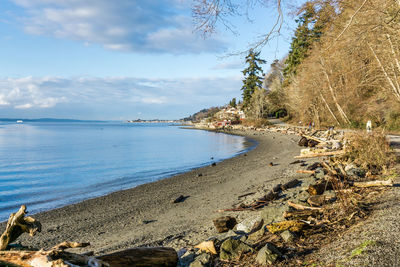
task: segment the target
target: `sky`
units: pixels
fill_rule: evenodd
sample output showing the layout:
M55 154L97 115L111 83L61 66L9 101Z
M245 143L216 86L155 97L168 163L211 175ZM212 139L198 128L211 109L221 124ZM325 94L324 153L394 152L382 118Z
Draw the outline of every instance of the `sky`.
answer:
M268 31L275 20L275 9L258 6L250 10L247 16L231 18L233 32L220 25L216 33L206 38L196 31L191 12L192 1L187 0L1 0L0 19L0 118L60 118L110 120L149 119L180 119L207 107L224 105L234 97L240 99L245 55L229 56L246 50L260 36ZM268 62L263 66L265 73L274 59L283 57L289 49L291 35L296 25L288 18L282 29L282 35L263 48L260 56Z

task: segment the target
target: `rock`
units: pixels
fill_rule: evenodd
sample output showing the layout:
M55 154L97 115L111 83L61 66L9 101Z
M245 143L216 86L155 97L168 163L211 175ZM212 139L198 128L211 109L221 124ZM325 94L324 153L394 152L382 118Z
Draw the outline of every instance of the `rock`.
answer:
M189 196L184 197L186 196L181 195L180 196L176 198L176 199L171 202L174 203L179 203L185 201L188 197Z
M186 267L190 266L193 261L194 261L195 257L195 252L191 251L186 251L179 259L178 267Z
M308 145L308 141L307 138L303 137L298 141L298 145L301 146L307 146Z
M214 225L219 233L221 233L229 231L229 230L234 228L237 223L236 219L234 217L228 216L224 216L213 220Z
M211 257L210 255L206 253L203 253L201 254L195 258L195 260L188 266L191 267L207 267L211 266Z
M365 177L366 173L363 169L357 167L355 164L351 163L345 167L346 174L352 177L361 177L361 178Z
M310 165L305 169L309 170L316 170L319 166L320 168L320 162L316 162Z
M266 232L265 227L262 227L261 229L257 231L252 233L248 236L247 241L249 244L253 244L255 243L263 237L265 233Z
M203 175L204 174L201 173L197 174L197 177L202 177Z
M281 203L274 205L270 205L263 208L259 213L261 217L264 221L264 224L270 224L270 223L279 221L283 220L283 213L288 210L288 206L287 205L283 203Z
M273 244L269 243L267 243L258 253L256 259L257 263L261 264L262 265L273 264L277 261L278 257L282 256L282 255L279 251Z
M274 186L272 190L273 192L278 193L283 189L281 189L282 185L283 184L278 184Z
M295 235L293 233L288 230L285 231L280 234L280 235L285 242L291 242L295 239Z
M215 167L216 165L215 161L214 163L211 164L212 167Z
M302 202L306 202L310 195L309 194L307 191L302 191L297 194L297 195L294 199L299 201Z
M255 232L259 230L263 227L263 223L264 223L263 219L261 217L261 220L256 221L253 225L249 233L251 233Z
M237 234L232 230L228 230L230 231L226 232L214 237L214 240L215 239L221 242L222 241L223 241L230 237L236 237L237 239L238 235L239 234ZM213 238L209 238L212 239L213 239Z
M246 233L250 233L252 230L254 225L257 224L262 224L263 219L260 217L253 218L249 217L251 218L247 218L238 224L236 226L236 230L239 231Z
M223 260L231 260L236 259L241 255L245 253L252 252L253 252L253 249L249 246L242 242L242 241L231 238L229 238L223 242L220 248L220 259Z
M282 191L295 187L299 184L300 184L300 181L296 179L294 179L286 183L281 186Z

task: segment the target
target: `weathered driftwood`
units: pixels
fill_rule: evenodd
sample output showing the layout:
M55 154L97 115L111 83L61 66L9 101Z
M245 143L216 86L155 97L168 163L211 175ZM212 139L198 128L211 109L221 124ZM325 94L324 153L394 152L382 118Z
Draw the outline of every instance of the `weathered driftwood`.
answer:
M309 174L315 174L315 171L311 170L297 170L296 173Z
M90 245L88 243L64 242L60 244L47 251L39 250L41 251L0 251L0 262L7 264L13 264L18 266L41 267L45 267L49 266L53 267L76 266L88 266L105 267L110 265L98 259L84 255L72 253L64 251L64 249L71 248L80 247L84 247Z
M288 201L288 205L293 208L297 210L317 210L322 211L322 208L314 207L305 206L303 205L294 203L290 201Z
M30 236L34 236L36 233L41 231L41 226L40 222L31 217L25 217L26 213L26 206L22 205L16 213L12 213L9 218L7 223L6 228L0 238L0 250L5 250L9 244L16 240L20 235L27 232Z
M302 135L302 137L306 137L304 138L315 141L319 143L324 142L326 141L320 139L313 136L306 135Z
M141 267L173 267L177 266L178 260L178 256L176 252L173 248L154 247L152 248L134 248L121 251L97 257L99 259L107 263L112 267L140 266Z
M334 175L334 176L338 174L337 172L329 163L325 162L322 161L321 164L322 166L329 174Z
M344 150L339 150L337 151L333 151L317 153L309 153L298 156L293 157L297 159L306 158L313 158L317 157L332 156L341 155L345 153Z
M356 187L372 187L389 186L393 186L393 180L391 179L387 180L379 180L375 181L361 182L354 182L353 186L354 185Z
M283 215L284 218L289 220L298 219L302 219L304 220L311 216L312 217L316 217L319 213L320 215L320 210L297 210L293 211L285 211Z
M220 217L213 220L213 223L219 233L221 233L229 231L229 230L234 228L237 223L236 219L234 217L228 216L222 216L224 217Z

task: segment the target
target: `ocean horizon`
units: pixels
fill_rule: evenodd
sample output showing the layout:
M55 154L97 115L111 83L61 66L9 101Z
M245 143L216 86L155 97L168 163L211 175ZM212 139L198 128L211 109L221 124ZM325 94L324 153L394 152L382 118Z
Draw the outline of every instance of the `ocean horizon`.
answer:
M134 123L73 121L27 122L19 123L9 121L0 123L0 221L4 221L24 203L31 214L60 207L158 180L227 159L253 148L244 137L206 131L183 129L176 124L158 123Z

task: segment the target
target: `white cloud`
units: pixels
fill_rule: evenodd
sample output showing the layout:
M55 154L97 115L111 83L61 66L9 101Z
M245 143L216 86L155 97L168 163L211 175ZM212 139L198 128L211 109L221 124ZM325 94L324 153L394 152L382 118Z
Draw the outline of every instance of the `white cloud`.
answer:
M12 114L36 114L47 117L54 113L56 117L61 107L64 113L63 117L70 117L77 112L83 118L91 118L93 113L102 118L118 117L139 112L146 114L152 112L153 116L158 116L168 118L179 118L195 112L204 107L224 105L233 97L240 95L241 76L233 77L219 78L212 77L171 79L146 79L117 77L105 78L82 77L72 78L48 77L39 78L27 77L16 79L0 79L0 109L3 114L8 110ZM27 113L13 113L12 110Z
M32 104L28 103L26 104L16 105L15 108L18 109L29 109L33 107Z
M107 49L132 52L169 53L179 54L186 53L213 52L222 52L225 48L225 44L222 40L217 38L204 40L193 32L191 20L188 9L187 3L177 0L120 0L116 1L102 0L11 0L16 4L26 10L26 17L22 19L25 31L31 34L53 36L57 38L67 39L80 41L85 44L92 43L100 44Z

